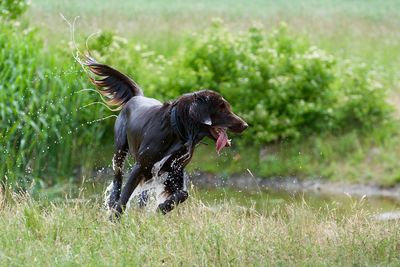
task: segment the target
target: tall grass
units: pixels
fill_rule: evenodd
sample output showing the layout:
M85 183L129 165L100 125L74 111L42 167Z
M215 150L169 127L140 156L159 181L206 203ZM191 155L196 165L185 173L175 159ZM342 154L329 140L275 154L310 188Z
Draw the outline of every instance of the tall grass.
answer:
M6 201L2 196L0 204L0 227L2 231L0 238L0 265L5 266L16 265L21 266L32 265L47 266L51 265L118 266L132 265L137 266L157 266L161 265L174 266L255 266L284 265L311 266L396 265L400 264L400 258L398 253L400 232L399 224L395 222L383 222L375 221L371 213L364 209L362 202L354 202L350 208L349 213L342 214L340 205L318 209L312 208L304 202L299 204L285 203L278 206L271 206L260 212L250 207L241 207L227 201L218 205L211 206L193 198L172 213L164 216L133 210L117 224L110 223L105 213L96 202L85 200L71 203L44 205L29 198L16 195L12 201Z
M0 70L1 75L0 96L0 149L2 156L2 162L0 169L2 179L11 184L18 184L23 187L27 187L34 179L45 184L52 184L58 181L65 180L72 176L74 169L88 164L89 160L93 163L94 147L99 147L99 142L105 130L100 124L86 124L94 119L105 117L105 110L93 105L90 109L83 109L84 105L94 101L96 96L87 92L79 94L80 89L87 88L87 84L78 65L73 62L72 57L64 55L60 50L55 55L53 50L46 50L42 48L42 43L30 29L11 25L1 25L0 38ZM45 178L49 173L55 176Z

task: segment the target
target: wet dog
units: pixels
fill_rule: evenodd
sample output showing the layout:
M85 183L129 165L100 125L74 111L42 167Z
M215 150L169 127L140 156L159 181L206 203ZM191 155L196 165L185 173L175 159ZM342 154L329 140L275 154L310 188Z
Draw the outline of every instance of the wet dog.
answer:
M130 78L109 66L97 62L89 57L84 58L84 65L96 76L89 79L97 86L99 92L108 99L107 104L121 109L115 123L114 131L115 135L115 153L113 159L113 165L115 176L110 189L110 194L107 205L113 212L113 217L119 217L124 210L134 190L139 184L153 179L154 175L165 175L163 180L165 200L158 205L158 210L165 214L188 198L188 193L185 187L184 168L191 160L195 146L205 137L213 138L216 143L216 149L218 153L225 147L231 146L227 134L227 130L237 133L243 132L248 126L244 120L232 112L230 105L220 94L210 90L203 90L185 94L170 102L162 103L156 99L144 97L141 88ZM123 177L122 169L125 158L129 152L134 158L135 163L129 174L123 190L121 190Z

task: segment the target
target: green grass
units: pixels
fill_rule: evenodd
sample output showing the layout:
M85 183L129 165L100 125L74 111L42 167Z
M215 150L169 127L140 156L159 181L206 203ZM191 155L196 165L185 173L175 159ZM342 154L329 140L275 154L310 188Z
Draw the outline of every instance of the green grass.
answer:
M398 80L400 76L397 67L400 60L400 2L392 0L384 1L318 1L314 0L278 1L161 1L99 1L58 1L32 0L32 6L24 17L25 22L37 27L45 49L39 53L30 53L42 45L23 41L7 42L9 52L0 54L1 62L22 62L29 67L27 73L18 70L19 64L8 64L2 84L14 89L2 93L1 112L7 112L6 121L2 122L0 148L6 159L0 170L13 178L21 185L27 186L37 198L10 193L10 198L0 192L0 266L127 266L206 266L259 266L272 265L307 266L400 265L399 249L400 225L396 222L378 222L373 219L373 212L362 202L321 204L313 205L306 201L283 199L270 201L263 195L241 194L240 202L229 198L239 192L226 191L227 200L212 202L216 196L209 192L210 201L195 192L189 200L167 216L133 210L117 224L112 224L96 198L59 198L69 190L76 192L70 185L81 177L92 178L91 167L110 165L112 153L112 133L103 132L112 127L112 119L87 125L94 115L100 118L110 114L100 107L81 108L98 99L94 93L74 94L87 85L68 53L69 29L59 15L60 11L68 17L81 16L77 29L79 43L84 43L84 37L100 29L115 31L130 42L148 44L150 48L167 56L174 54L189 33L201 31L210 25L212 18L221 17L231 31L243 30L253 23L263 23L267 32L285 20L292 32L308 35L316 45L338 56L358 59L371 66L380 67L386 76L384 84L391 92L389 101L395 105L400 103ZM235 146L217 158L213 144L197 148L190 168L222 174L227 178L233 174L251 172L262 177L294 175L305 178L322 176L329 179L390 185L400 182L400 137L396 121L393 129L382 128L370 133L351 132L345 135L308 136L295 141L286 141L261 147ZM58 184L46 189L47 200L37 188ZM3 31L3 38L21 38ZM25 90L21 101L15 90ZM29 188L32 178L37 182ZM14 105L22 103L22 108Z
M379 222L374 220L371 213L364 209L362 202L353 202L348 213L344 214L339 213L340 203L336 207L312 208L305 203L296 204L289 201L257 211L250 207L241 207L234 203L226 201L218 205L208 205L193 197L171 214L164 216L133 210L118 223L114 224L109 222L106 214L96 202L83 199L70 200L62 204L45 204L33 200L27 196L15 195L7 202L2 195L0 203L0 227L2 231L0 238L0 266L157 266L161 265L172 266L253 266L278 265L289 266L298 265L309 266L400 265L399 249L400 227L397 222Z
M397 30L400 26L400 1L390 0L381 2L371 1L348 1L342 0L330 1L302 0L290 1L264 1L258 0L212 1L208 0L198 1L170 1L166 2L161 0L149 1L130 1L114 0L105 2L100 0L82 1L74 0L66 2L42 0L34 0L27 16L32 24L38 26L44 31L44 35L53 43L65 42L69 40L68 28L58 14L62 13L69 17L81 16L76 32L87 35L98 30L110 30L115 31L120 35L136 42L144 42L166 54L176 49L186 33L198 32L210 25L212 18L221 17L233 31L246 29L254 23L263 23L267 29L274 29L280 22L285 21L295 32L308 34L317 45L337 55L348 57L360 57L365 61L394 68L400 59L400 36Z
M347 58L361 58L363 62L376 66L384 68L388 76L388 86L397 92L399 88L394 80L399 80L397 66L400 60L400 36L397 30L400 26L400 3L395 0L390 0L382 2L368 1L348 1L342 0L330 1L302 0L290 1L265 1L257 0L249 1L241 0L216 2L207 0L199 1L131 1L113 0L106 3L98 0L84 1L75 0L66 2L43 0L33 0L27 16L31 25L39 27L50 45L65 46L69 40L69 29L59 14L62 13L69 18L80 17L77 26L77 36L86 36L100 30L112 31L132 42L146 43L153 49L166 55L172 54L178 49L186 35L195 32L199 32L210 26L213 18L222 18L232 31L243 30L254 24L263 24L266 31L274 29L284 20L295 33L308 35L316 45L335 55Z
M307 137L293 141L284 141L259 147L236 145L229 149L225 149L219 157L215 152L214 144L209 141L207 146L200 145L194 154L193 161L189 166L189 170L216 173L226 178L235 174L249 175L249 171L257 177L297 177L303 179L326 179L350 183L371 183L390 188L400 182L400 164L398 160L400 156L400 137L396 129L390 129L384 127L366 135L355 131L339 136L328 135ZM237 141L233 136L234 145Z

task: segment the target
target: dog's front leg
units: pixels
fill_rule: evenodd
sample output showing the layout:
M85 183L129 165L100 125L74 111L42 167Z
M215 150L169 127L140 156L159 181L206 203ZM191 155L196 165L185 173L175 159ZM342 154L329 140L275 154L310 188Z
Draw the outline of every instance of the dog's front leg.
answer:
M185 201L188 197L188 192L184 190L178 190L169 196L166 201L160 204L159 203L158 210L164 214L165 214L171 211L179 204Z
M185 186L185 179L183 169L179 169L171 172L168 177L165 183L164 183L166 191L171 192L169 196L163 203L159 204L158 209L161 213L165 214L171 211L179 204L185 201L188 197L188 193Z

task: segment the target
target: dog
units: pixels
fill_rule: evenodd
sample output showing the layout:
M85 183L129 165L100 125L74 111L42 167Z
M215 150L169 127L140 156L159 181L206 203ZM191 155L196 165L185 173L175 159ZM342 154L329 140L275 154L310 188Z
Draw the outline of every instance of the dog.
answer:
M135 81L110 66L99 63L89 56L85 56L83 63L89 71L89 78L101 94L107 98L106 103L111 107L116 107L120 112L115 122L114 130L115 138L115 153L113 159L114 176L107 205L112 212L112 218L119 218L124 211L133 192L138 185L152 179L156 175L164 176L163 180L165 200L156 207L161 213L166 214L188 198L188 193L185 186L185 179L184 168L190 161L196 146L205 136L215 140L217 153L231 144L226 131L241 133L249 126L244 120L232 112L230 105L219 93L206 89L183 95L174 100L164 103L152 98L145 97L142 90ZM123 178L123 165L128 152L134 157L135 163L129 174L123 190L121 190ZM141 199L146 202L146 195Z

